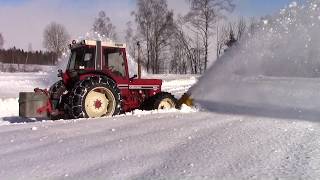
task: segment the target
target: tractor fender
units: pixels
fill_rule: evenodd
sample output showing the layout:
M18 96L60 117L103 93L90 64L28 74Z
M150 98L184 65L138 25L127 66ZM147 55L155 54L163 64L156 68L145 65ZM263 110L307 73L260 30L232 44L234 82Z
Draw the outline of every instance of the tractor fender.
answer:
M113 76L101 71L93 71L95 70L89 71L82 71L84 72L78 71L74 71L68 70L67 72L63 74L62 79L65 85L69 88L70 88L70 85L75 85L73 84L79 81L83 80L89 77L100 76L106 77L110 79L111 79L116 82L114 77Z
M101 77L108 78L114 81L115 82L116 82L114 78L109 75L99 71L91 71L93 72L87 71L89 72L81 73L79 75L79 80L83 80L89 77L99 76Z

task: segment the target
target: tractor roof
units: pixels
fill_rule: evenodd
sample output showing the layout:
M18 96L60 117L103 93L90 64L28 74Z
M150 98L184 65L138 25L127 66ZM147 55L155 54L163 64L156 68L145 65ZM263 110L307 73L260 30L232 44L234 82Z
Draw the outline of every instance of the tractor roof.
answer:
M78 42L74 40L73 40L71 45L70 43L70 48L74 48L85 45L94 46L98 45L96 40L83 40L79 42ZM126 44L122 43L117 43L110 40L108 41L101 41L101 45L104 47L109 47L122 48L126 48Z

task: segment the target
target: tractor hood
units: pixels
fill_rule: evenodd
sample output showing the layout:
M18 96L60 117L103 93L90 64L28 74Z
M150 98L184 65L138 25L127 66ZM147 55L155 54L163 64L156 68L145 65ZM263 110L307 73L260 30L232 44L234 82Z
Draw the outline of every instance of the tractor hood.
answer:
M135 79L130 83L132 84L128 87L131 89L151 89L160 91L161 90L162 80L158 79Z
M162 80L158 79L134 79L133 83L137 85L139 84L140 85L149 86L158 85L156 86L161 86L162 84Z

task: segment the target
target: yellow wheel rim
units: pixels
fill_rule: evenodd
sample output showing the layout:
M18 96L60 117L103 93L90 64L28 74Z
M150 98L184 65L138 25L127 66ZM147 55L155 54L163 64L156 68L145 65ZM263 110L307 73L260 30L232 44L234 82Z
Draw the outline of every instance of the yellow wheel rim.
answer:
M114 114L115 110L116 103L115 98L113 94L109 89L102 87L98 87L93 89L87 94L85 101L85 110L89 118L95 118L105 116L111 116Z
M175 108L175 104L173 100L169 98L166 98L162 100L159 104L158 109L170 109Z

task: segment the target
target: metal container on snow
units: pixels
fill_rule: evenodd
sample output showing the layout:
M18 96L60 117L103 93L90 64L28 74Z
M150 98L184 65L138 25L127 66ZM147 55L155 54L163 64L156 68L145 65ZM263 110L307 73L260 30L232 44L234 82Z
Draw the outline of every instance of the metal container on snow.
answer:
M33 92L20 92L19 95L19 115L20 117L31 118L44 118L48 117L47 112L39 113L36 111L40 108L44 107L48 101L48 97L44 94L40 94Z

